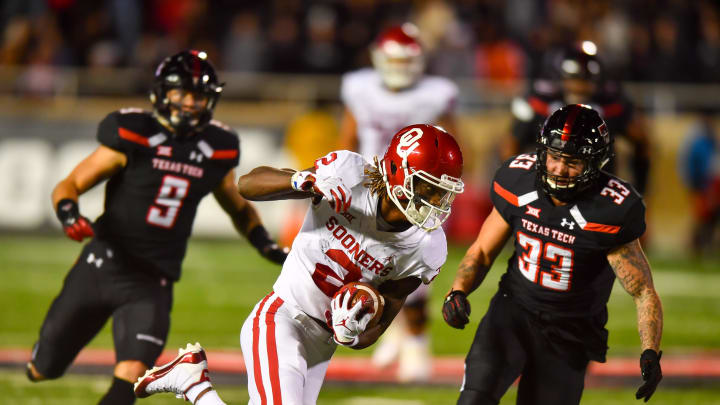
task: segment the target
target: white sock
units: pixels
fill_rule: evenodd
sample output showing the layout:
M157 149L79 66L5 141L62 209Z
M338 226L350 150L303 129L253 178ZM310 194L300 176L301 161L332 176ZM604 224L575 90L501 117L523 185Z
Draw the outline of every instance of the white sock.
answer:
M208 380L195 385L186 391L185 395L187 396L188 400L191 404L194 404L196 400L198 395L204 390L209 387L212 388L212 384Z
M202 396L195 405L227 405L221 399L216 391L213 389Z

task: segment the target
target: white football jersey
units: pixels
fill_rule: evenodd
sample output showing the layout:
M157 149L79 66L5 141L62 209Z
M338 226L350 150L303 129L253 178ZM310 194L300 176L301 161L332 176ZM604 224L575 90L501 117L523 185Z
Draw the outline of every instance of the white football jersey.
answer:
M440 117L454 109L458 93L458 87L447 78L436 76L424 76L412 87L395 92L389 90L383 85L381 77L374 69L367 68L344 74L341 86L341 96L344 104L352 113L357 123L357 132L360 155L371 161L376 156L382 157L394 134L403 127L414 124L435 124Z
M309 208L302 227L283 266L281 273L273 287L275 292L285 301L296 306L309 315L323 321L329 313L331 297L345 284L355 281L367 282L377 287L385 281L401 279L408 277L418 277L426 284L431 282L439 272L447 257L447 245L443 229L439 228L429 233L415 226L401 232L384 232L377 229L376 215L378 207L378 197L371 195L369 189L362 184L368 181L363 171L370 165L360 154L347 151L335 151L318 160L316 166L316 173L339 177L352 192L351 208L344 214L337 214L325 200Z

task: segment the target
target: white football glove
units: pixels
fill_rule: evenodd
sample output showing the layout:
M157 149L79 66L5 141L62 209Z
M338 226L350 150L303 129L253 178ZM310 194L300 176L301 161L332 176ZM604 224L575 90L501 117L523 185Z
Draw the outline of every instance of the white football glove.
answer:
M336 343L347 346L355 346L358 342L358 337L366 328L373 315L370 312L365 314L357 320L357 314L362 308L362 301L358 301L352 308L349 307L351 294L348 290L335 296L331 302L331 310L332 326L334 334L333 338Z
M337 213L345 212L349 209L352 197L350 189L344 185L342 179L332 176L326 176L306 171L299 171L294 173L291 179L291 184L292 188L298 191L309 191L326 198Z

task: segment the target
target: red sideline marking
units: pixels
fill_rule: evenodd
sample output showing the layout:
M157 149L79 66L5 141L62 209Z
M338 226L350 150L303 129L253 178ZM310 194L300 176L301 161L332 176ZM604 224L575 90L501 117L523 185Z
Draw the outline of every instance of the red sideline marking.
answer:
M326 376L327 380L361 382L365 381L396 382L395 368L379 369L373 366L368 357L354 357L336 356L331 360ZM684 377L705 377L720 378L720 351L682 356L663 356L662 362L663 376ZM591 363L588 372L589 376L639 377L639 359L634 358L610 358L607 363ZM221 351L205 348L211 372L232 373L245 373L246 371L241 351ZM438 382L458 382L462 379L464 356L436 356L433 361L433 373L432 380ZM112 365L115 361L114 351L105 349L85 349L78 356L74 364L87 365ZM31 353L30 349L0 349L0 363L12 363L23 364L30 359ZM158 360L158 364L165 364L177 356L177 350L166 350Z

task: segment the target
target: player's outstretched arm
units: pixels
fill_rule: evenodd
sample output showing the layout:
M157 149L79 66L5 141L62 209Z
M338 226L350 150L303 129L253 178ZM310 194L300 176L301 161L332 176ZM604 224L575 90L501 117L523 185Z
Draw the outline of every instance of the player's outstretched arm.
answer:
M483 281L494 261L510 235L511 229L510 227L494 207L486 219L476 239L467 251L461 262L452 286L452 290L458 290L468 294L475 290Z
M342 179L331 175L315 173L314 168L302 171L294 171L290 169L277 169L263 166L254 169L249 173L240 177L238 184L239 193L245 198L251 200L263 201L285 199L313 198L313 203L319 203L323 198L327 200L331 207L338 213L347 211L350 207L352 196L351 190L344 184Z
M636 393L636 399L644 398L645 402L650 399L662 377L660 358L662 353L659 349L662 333L663 321L662 304L653 284L650 267L638 239L609 251L607 258L623 288L633 297L637 308L638 320L638 328L640 336L642 352L640 359L640 364L642 377L645 382Z
M288 199L297 199L308 198L314 195L310 192L298 191L292 188L291 179L295 171L290 169L279 169L266 166L260 166L246 174L241 176L238 182L238 190L241 196L248 200L255 201L266 201ZM314 168L305 171L314 172Z
M442 309L443 317L447 324L455 328L462 329L469 321L471 309L466 296L476 289L484 279L496 257L509 237L511 229L496 209L493 209L485 221L477 238L467 251L459 266L456 276L450 291L446 296Z
M234 226L237 231L248 239L248 240L258 251L264 258L282 265L290 249L280 246L270 238L267 231L264 227L257 211L253 205L242 197L238 192L235 182L235 170L230 170L223 179L221 183L214 191L214 196L223 209L231 219Z

